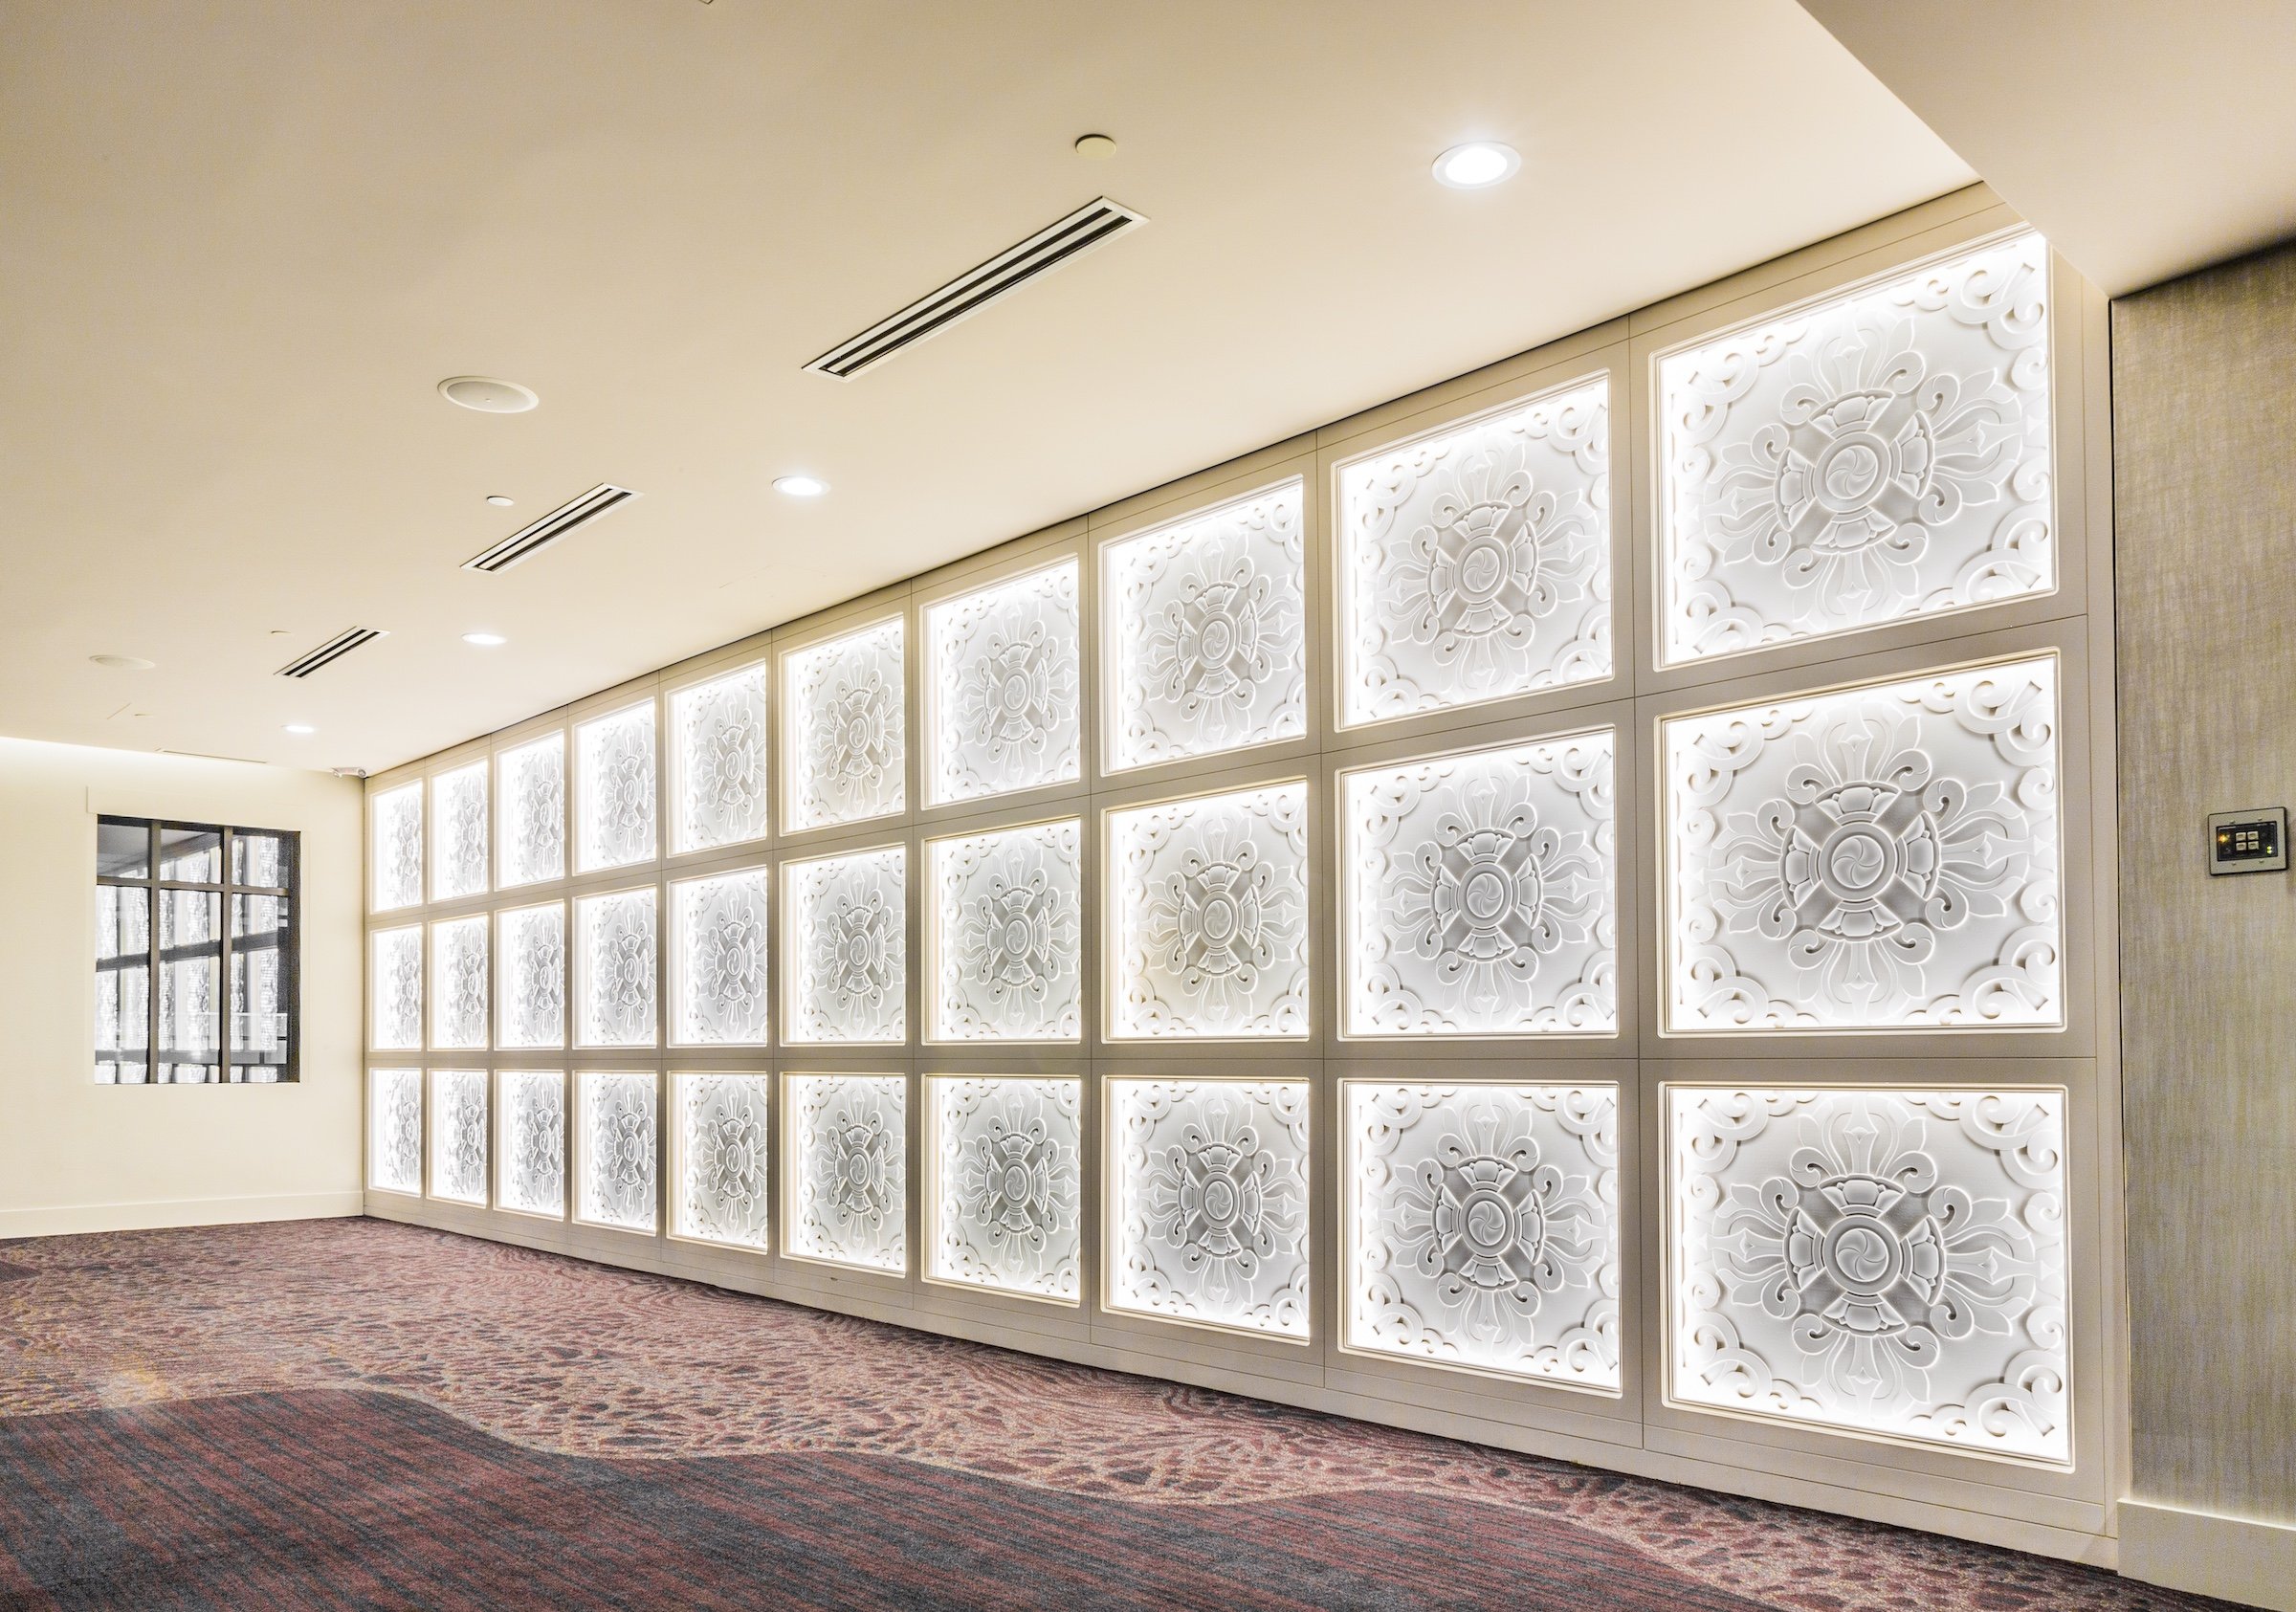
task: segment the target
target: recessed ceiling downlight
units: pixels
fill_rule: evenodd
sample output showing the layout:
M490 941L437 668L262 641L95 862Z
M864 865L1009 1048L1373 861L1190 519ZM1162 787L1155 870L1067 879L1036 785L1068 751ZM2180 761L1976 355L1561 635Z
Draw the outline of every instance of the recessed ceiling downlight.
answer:
M498 647L507 643L506 637L499 634L483 631L474 631L462 634L462 640L467 644L481 647Z
M1456 145L1443 152L1434 162L1433 172L1438 182L1451 188L1475 189L1494 186L1512 176L1520 167L1520 155L1511 146L1498 143L1477 142Z
M792 475L776 478L773 485L777 491L793 497L809 498L821 497L829 490L827 483L813 476L802 475Z
M513 507L515 501L512 497L502 495L491 495L486 497L484 501L489 505L495 507Z
M475 376L457 376L439 382L438 391L451 402L473 410L496 413L514 413L531 410L539 405L539 397L533 390L519 384L498 379Z
M283 725L283 732L292 736L301 737L313 735L316 730L312 725L299 723L289 723Z
M105 652L94 654L88 657L93 664L106 669L124 671L144 671L153 669L156 663L148 659L121 654Z

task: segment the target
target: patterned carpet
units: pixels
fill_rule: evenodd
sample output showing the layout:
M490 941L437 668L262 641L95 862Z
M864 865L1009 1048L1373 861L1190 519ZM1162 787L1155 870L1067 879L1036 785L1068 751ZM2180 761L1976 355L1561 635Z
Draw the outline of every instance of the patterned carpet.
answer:
M2068 1564L1490 1450L1056 1362L420 1228L355 1219L0 1243L0 1605L12 1607L1129 1606L1978 1609L1988 1612L2218 1606Z

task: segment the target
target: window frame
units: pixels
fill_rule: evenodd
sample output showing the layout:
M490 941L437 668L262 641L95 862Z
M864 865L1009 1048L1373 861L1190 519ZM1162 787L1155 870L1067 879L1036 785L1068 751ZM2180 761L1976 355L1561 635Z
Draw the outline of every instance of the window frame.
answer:
M300 844L298 831L99 813L99 837L104 828L142 829L145 836L144 878L96 873L96 888L142 891L146 904L144 1080L105 1082L92 1078L99 1059L93 1049L88 1063L93 1085L265 1085L300 1083L299 976L299 897ZM205 953L206 940L193 947L162 948L158 905L162 892L216 894L222 908L217 938L219 1035L212 1065L219 1077L200 1082L159 1081L157 1070L188 1061L166 1055L161 1034L162 969L170 953ZM287 1054L282 1064L234 1063L232 1042L232 961L242 946L251 953L276 949L280 955L280 1002L287 1024ZM217 833L220 875L215 881L161 878L163 833L172 829ZM280 843L283 883L261 886L233 879L235 841L242 837L273 839ZM285 902L284 922L269 941L252 937L243 941L232 936L232 902L235 896L268 896ZM125 971L136 955L124 952L116 958L95 958L96 970ZM276 1081L233 1080L233 1069L277 1069Z

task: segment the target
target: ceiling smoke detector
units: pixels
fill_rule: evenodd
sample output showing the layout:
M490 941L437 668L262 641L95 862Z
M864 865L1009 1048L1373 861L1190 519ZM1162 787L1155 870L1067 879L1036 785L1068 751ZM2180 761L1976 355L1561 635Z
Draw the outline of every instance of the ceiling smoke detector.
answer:
M539 396L532 389L514 382L479 376L460 376L445 379L438 384L438 390L447 400L460 407L477 411L495 413L516 413L531 410L539 405Z

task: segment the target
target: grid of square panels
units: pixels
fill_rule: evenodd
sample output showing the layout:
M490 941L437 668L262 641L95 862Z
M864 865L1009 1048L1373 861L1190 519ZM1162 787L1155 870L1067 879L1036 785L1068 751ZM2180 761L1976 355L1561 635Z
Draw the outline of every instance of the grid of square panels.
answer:
M2076 1026L2064 916L2065 665L2055 645L1954 645L1991 624L1965 613L2056 587L2045 250L2011 235L1782 313L1716 326L1652 357L1653 527L1613 526L1612 457L1635 376L1607 360L1326 448L1315 470L1214 489L776 636L769 652L579 708L560 724L372 796L373 1184L406 1180L405 1105L414 1102L414 1190L436 1194L447 1118L394 1066L467 1047L593 1067L498 1070L492 1120L498 1206L877 1277L1077 1308L1139 1338L1184 1326L1336 1351L1384 1370L1635 1400L1635 1215L1657 1225L1654 1264L1698 1256L1711 1312L1663 1290L1664 1404L2059 1464L2069 1449L2064 1260L2017 1266L2028 1399L2015 1434L1937 1431L1992 1382L1902 1380L1896 1410L1854 1406L1761 1343L1769 1387L1701 1352L1729 1321L1737 1220L1667 1219L1659 1184L1621 1175L1621 1113L1673 1137L1683 1115L1598 1078L1540 1078L1540 1058L1854 1057L1859 1036L1979 1037ZM1629 540L1651 547L1656 632L1619 607ZM2021 1101L1991 1067L1928 1097L1991 1113ZM1777 1097L1804 1118L1830 1102L1818 1066L1780 1066ZM1863 1255L1786 1270L1813 1303ZM1838 637L1837 663L1756 654ZM1842 670L1884 628L1891 661ZM1901 627L1936 616L1924 652Z

